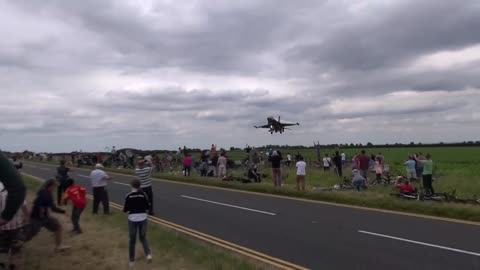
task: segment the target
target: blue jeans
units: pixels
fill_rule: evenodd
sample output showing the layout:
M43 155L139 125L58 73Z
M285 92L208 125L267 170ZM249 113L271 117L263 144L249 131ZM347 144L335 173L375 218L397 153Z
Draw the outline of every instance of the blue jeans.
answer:
M136 240L137 230L138 232L140 241L141 241L144 251L145 255L147 255L151 254L151 253L146 237L147 220L142 221L138 222L134 222L129 220L128 222L129 232L129 258L132 263L135 259L135 250Z

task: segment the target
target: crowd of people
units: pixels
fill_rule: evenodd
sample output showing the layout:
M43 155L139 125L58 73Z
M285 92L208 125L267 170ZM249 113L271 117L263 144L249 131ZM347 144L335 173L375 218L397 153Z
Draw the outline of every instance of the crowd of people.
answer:
M56 177L44 181L35 196L30 210L25 200L26 189L22 179L17 171L18 167L1 153L0 156L0 253L7 254L7 259L0 262L0 269L16 269L15 261L24 243L31 240L44 228L54 234L54 250L59 253L72 248L64 243L64 228L61 222L50 213L50 211L62 215L67 215L67 211L61 207L70 201L72 205L70 217L72 224L71 235L77 235L83 233L80 223L80 217L87 204L85 187L77 184L70 174L74 169L71 162L61 161L56 171ZM152 165L145 160L141 160L137 164L135 171L137 178L131 182L132 191L126 194L123 211L128 214L129 256L129 266L133 267L135 260L135 246L137 233L144 249L147 262L152 262L152 255L146 237L147 216L153 214L153 195L151 184ZM105 216L110 214L107 186L112 177L103 170L103 164L97 163L89 176L93 192L93 204L92 208L93 214L97 214L101 202ZM55 192L57 197L56 204L54 198Z
M62 206L71 201L72 207L71 214L72 234L83 234L80 222L81 215L86 207L86 189L77 183L70 175L74 169L71 161L60 161L55 178L46 180L36 194L32 207L28 209L25 199L25 187L17 171L22 166L16 160L8 159L0 153L0 211L0 251L7 253L14 257L24 242L29 241L44 228L55 234L55 251L65 251L71 247L64 244L63 237L64 229L62 225L50 212L66 214ZM152 175L155 170L155 159L146 155L135 163L134 173L136 177L131 183L131 191L125 196L124 212L128 213L129 234L129 264L133 267L135 260L135 244L137 233L148 261L153 260L146 236L147 217L154 214L154 193L152 187ZM415 153L408 156L404 163L406 177L396 177L394 187L403 193L414 192L416 187L413 183L421 178L426 195L434 193L432 182L433 164L430 154ZM390 171L382 154L368 154L363 150L358 154L354 154L351 159L351 184L359 192L367 187L372 176L378 181ZM92 212L97 215L101 204L105 215L110 215L108 191L107 187L112 178L105 170L101 163L97 163L89 176L92 188L93 198ZM210 176L227 179L227 152L223 148L217 152L216 145L212 145L211 149L201 153L199 170L201 176ZM279 189L282 185L282 169L292 166L292 155L287 153L285 161L280 150L270 150L264 154L271 168L273 186ZM346 153L337 151L331 155L325 153L323 158L313 163L318 167L322 167L325 174L332 170L339 178L343 178L348 165ZM305 180L307 173L307 163L301 154L297 153L294 158L297 191L305 191ZM257 165L261 160L257 152L250 149L249 158L244 162L248 163L248 177L256 182L260 182L260 175L257 170ZM182 171L184 176L190 176L194 162L193 158L185 148L178 151L182 156ZM12 263L10 259L5 263L0 263L0 269ZM53 197L56 190L56 204Z

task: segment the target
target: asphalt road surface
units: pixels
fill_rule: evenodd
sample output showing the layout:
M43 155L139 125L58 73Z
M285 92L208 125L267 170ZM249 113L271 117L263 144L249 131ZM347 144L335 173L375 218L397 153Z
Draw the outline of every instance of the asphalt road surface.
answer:
M158 181L153 182L155 215L160 218L302 266L313 269L345 269L392 270L421 269L425 270L480 269L480 226L409 216L272 197ZM133 177L113 174L108 190L111 201L123 204L124 195L130 191L128 184ZM42 178L52 178L55 174L55 168L48 165L30 163L24 165L23 172ZM91 192L88 170L76 169L71 175Z

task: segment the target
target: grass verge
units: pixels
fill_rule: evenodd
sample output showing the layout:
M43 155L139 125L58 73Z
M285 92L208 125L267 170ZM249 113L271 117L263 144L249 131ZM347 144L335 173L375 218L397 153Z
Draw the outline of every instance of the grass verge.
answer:
M53 253L54 246L51 234L43 230L30 242L26 244L23 250L21 259L22 269L51 270L73 268L81 270L100 269L127 269L128 259L128 237L127 220L125 215L116 210L110 216L98 215L92 215L90 207L86 208L81 218L81 225L84 231L81 235L72 236L67 233L72 228L68 216L53 214L63 224L65 231L65 242L72 245L72 249L64 253ZM147 235L154 259L152 264L146 264L140 243L137 243L137 264L135 269L242 269L246 270L255 269L260 269L261 267L245 261L233 255L225 253L186 238L150 222ZM32 201L34 193L41 183L28 177L23 177L28 189L28 202Z
M281 189L273 187L266 183L256 184L244 184L236 182L222 182L215 178L192 177L185 177L177 175L161 174L155 174L156 178L164 179L186 183L190 183L202 185L211 186L262 193L314 200L381 209L427 215L471 221L480 222L480 205L468 205L452 203L405 201L391 196L385 191L381 192L375 191L354 192L350 191L312 191L300 192L294 189L293 185L286 184ZM133 170L115 169L106 168L107 171L133 175Z

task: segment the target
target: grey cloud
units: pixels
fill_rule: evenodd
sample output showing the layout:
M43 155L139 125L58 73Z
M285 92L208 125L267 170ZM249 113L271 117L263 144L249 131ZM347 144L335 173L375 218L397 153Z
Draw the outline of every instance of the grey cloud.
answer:
M271 1L247 3L239 8L218 10L206 7L199 10L206 19L205 25L173 31L155 28L148 19L144 19L114 1L87 1L77 2L49 1L40 4L30 1L22 1L22 8L29 8L32 12L36 12L37 8L51 13L78 27L84 27L97 35L99 39L105 41L111 48L122 55L115 64L136 69L155 68L162 66L173 66L195 71L211 71L219 73L252 74L260 72L263 68L256 58L257 55L270 50L272 46L277 46L281 41L277 35L278 29L283 29L292 8L304 9L305 8L292 2L278 5Z
M289 51L287 55L289 60L312 62L322 70L357 70L361 71L372 70L401 65L417 56L440 50L457 49L480 43L480 36L471 34L480 28L480 21L478 17L480 6L477 1L463 1L461 4L455 1L441 1L429 0L427 1L401 1L393 4L384 10L378 10L374 17L368 16L363 20L354 21L333 29L318 43L296 47Z
M0 3L14 8L0 10L0 23L4 10L18 11L22 19L15 22L23 33L4 31L10 38L0 40L0 95L0 146L48 150L103 149L104 145L118 145L143 148L173 148L186 144L200 147L214 143L225 146L276 144L308 144L319 137L323 143L371 142L412 141L411 132L404 132L415 122L417 140L464 140L480 131L478 112L480 80L478 61L440 69L430 68L411 70L410 65L420 57L443 50L456 50L480 43L478 32L480 7L478 1L392 1L387 4L376 2L357 12L351 11L352 1L218 1L213 4L209 1L184 2L154 7L154 13L146 15L123 1L19 1ZM251 126L262 124L269 115L302 124L282 136L273 136ZM389 99L388 94L407 90L425 95L401 100ZM331 107L340 101L349 105L342 111ZM357 102L370 105L356 111ZM442 127L432 133L434 123L442 123ZM379 132L370 132L373 125Z

